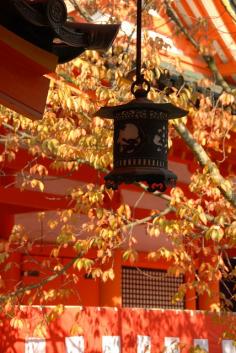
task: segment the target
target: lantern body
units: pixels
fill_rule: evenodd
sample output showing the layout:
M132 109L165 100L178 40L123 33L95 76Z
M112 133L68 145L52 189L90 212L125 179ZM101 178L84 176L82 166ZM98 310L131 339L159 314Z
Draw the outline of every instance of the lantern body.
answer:
M114 119L114 133L113 160L114 168L112 172L105 176L105 183L107 188L117 189L120 183L125 183L146 182L148 191L152 192L157 191L165 191L168 185L175 185L177 178L175 174L168 170L167 154L168 148L168 120L172 118L177 118L186 115L187 112L168 103L164 104L156 104L146 98L140 97L124 105L113 107L103 107L95 114L101 117Z

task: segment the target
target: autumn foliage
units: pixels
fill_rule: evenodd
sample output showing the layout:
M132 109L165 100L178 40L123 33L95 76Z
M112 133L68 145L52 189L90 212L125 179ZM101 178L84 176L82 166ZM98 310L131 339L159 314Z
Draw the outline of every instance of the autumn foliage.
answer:
M121 30L112 48L107 53L87 52L72 62L58 66L57 73L51 77L51 84L45 113L42 120L32 121L3 107L0 113L2 151L0 157L1 166L15 159L20 150L27 150L31 159L21 171L22 180L21 189L30 188L44 192L44 182L51 170L66 176L80 170L84 164L96 170L98 177L97 181L68 190L69 208L59 211L56 218L50 219L47 224L48 229L57 229L58 235L51 253L53 268L44 263L40 265L49 271L42 282L24 286L20 283L6 291L3 277L0 281L0 304L3 311L12 317L11 323L14 328L22 325L21 318L14 316L15 306L24 301L31 305L35 302L44 304L49 303L58 296L62 298L69 294L64 290L46 290L45 285L58 276L75 282L80 280L80 274L85 272L93 278L105 281L114 279L113 252L122 246L124 259L133 262L137 259L135 229L136 224L146 224L147 232L144 236L157 238L165 234L173 246L169 248L153 248L148 257L152 262L162 258L170 263L169 272L177 276L181 274L188 275L189 281L182 285L174 300L182 300L188 290L193 289L199 294L210 293L210 283L216 280L235 279L235 269L230 265L229 254L236 247L236 219L235 170L227 171L223 162L231 159L234 152L233 139L236 131L235 104L235 89L228 93L223 89L216 99L197 90L195 86L207 84L211 91L214 78L194 84L185 83L180 87L158 87L158 79L167 72L161 66L161 54L167 50L166 45L159 37L151 37L148 29L159 32L147 11L156 9L153 1L147 1L143 13L144 22L143 49L143 73L151 83L150 98L156 102L170 102L189 111L188 117L170 124L169 147L171 152L183 140L186 150L191 149L194 168L187 196L178 185L165 195L155 193L156 198L165 198L166 209L155 209L144 219L136 219L134 210L122 202L115 208L110 206L115 193L104 188L100 174L109 171L112 166L113 125L111 120L103 120L93 115L101 106L121 104L131 99L130 87L135 66L135 42L134 31L135 5L134 1L122 2L123 6L110 6L112 1L80 1L77 9L87 22L98 9L110 16L108 21L117 22L127 21L131 23L131 31L128 35ZM20 225L15 225L8 240L0 241L0 266L14 266L7 261L12 253L29 250L33 245L25 229ZM66 264L60 263L60 250L70 246L74 252L74 259ZM82 214L87 217L78 235L72 222ZM57 306L47 319L51 320L63 311L63 306ZM161 16L168 19L164 0L160 9ZM223 310L230 308L231 302L222 299ZM146 186L141 184L136 186L142 194ZM97 255L92 261L89 254L92 250ZM235 296L232 292L229 299L234 300ZM182 75L180 62L177 68ZM219 310L218 302L213 310ZM43 164L44 159L51 162ZM177 34L180 39L183 34Z

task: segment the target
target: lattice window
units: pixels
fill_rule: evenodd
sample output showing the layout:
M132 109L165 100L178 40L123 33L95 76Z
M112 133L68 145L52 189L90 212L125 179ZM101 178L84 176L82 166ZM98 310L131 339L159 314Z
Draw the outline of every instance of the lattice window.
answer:
M170 309L184 309L184 301L176 303L172 303L173 296L174 296L178 289L180 284L184 283L184 279L183 275L176 277L168 275L166 271L160 270L126 267L122 267L122 307L127 307L159 308Z

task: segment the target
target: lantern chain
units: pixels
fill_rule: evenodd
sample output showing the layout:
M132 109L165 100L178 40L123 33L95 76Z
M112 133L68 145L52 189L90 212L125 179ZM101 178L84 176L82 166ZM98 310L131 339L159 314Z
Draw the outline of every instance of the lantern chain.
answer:
M136 50L136 80L137 84L142 83L141 68L141 58L142 60L141 53L141 45L142 27L142 0L137 0L137 20L136 18L137 24L137 29Z
M136 42L136 80L132 83L131 90L132 94L137 98L138 97L146 97L150 89L150 84L145 78L144 80L144 76L141 72L142 60L141 50L142 30L142 0L137 0L137 15L136 24L137 28L136 33L137 31ZM146 89L144 89L144 88L144 83L146 87ZM136 85L138 88L135 89Z

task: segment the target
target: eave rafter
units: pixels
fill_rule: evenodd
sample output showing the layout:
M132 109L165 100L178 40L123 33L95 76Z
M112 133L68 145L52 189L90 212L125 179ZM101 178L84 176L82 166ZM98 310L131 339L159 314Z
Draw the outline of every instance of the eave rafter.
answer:
M230 61L224 64L225 63L217 64L217 66L219 70L223 76L231 76L232 74L236 75L236 61L232 61L234 60Z

